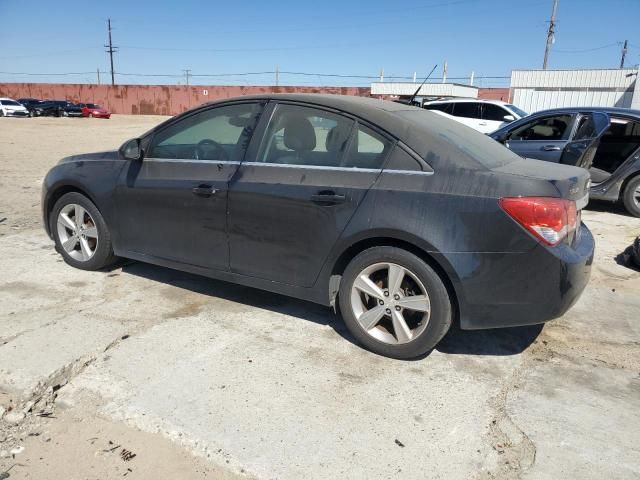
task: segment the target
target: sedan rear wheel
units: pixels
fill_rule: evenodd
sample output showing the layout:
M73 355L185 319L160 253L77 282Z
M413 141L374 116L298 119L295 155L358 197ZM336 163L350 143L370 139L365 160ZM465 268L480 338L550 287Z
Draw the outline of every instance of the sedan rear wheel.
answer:
M640 217L640 175L637 175L629 181L626 185L622 195L623 197L623 202L627 211L633 216Z
M451 322L451 305L447 290L436 272L420 258L407 251L393 247L376 247L364 251L353 259L345 271L340 287L340 308L347 327L364 346L377 353L395 358L412 358L420 356L431 350L449 329Z
M114 258L109 230L102 216L94 204L85 196L75 191L62 196L56 203L50 216L50 227L56 243L56 248L67 263L77 268L88 270L96 270L113 263Z

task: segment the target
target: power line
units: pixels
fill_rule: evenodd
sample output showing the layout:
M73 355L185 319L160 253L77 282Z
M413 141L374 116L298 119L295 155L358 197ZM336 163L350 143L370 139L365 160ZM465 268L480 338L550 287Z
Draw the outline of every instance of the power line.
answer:
M605 49L615 47L621 45L621 42L617 42L609 44L596 47L584 49L570 50L562 50L554 49L554 52L559 53L569 54L578 53L586 53Z

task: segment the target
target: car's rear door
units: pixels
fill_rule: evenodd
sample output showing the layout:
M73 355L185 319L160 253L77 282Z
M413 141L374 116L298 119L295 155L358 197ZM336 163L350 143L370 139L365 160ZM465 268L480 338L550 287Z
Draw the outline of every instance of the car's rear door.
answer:
M236 273L296 286L309 287L313 285L328 254L379 174L392 143L378 132L340 113L300 104L282 102L270 104L270 113L265 112L260 130L264 133L254 138L244 161L229 186L229 237L231 270Z
M253 102L240 102L201 110L168 125L154 134L142 161L132 162L125 168L115 192L118 215L118 246L134 255L146 255L181 263L217 270L228 270L227 215L228 182L236 172L262 108L260 104Z
M464 102L452 102L453 108L452 114L456 120L470 127L483 133L489 133L491 131L487 126L486 122L482 121L481 104L478 102Z
M537 117L513 127L506 136L506 146L522 157L543 160L558 163L563 151L569 140L575 119L575 114L565 113Z
M482 121L483 133L490 133L500 128L516 118L508 111L499 105L488 103L482 103Z
M582 113L578 119L574 135L564 148L560 161L560 163L577 166L587 169L591 167L602 136L609 127L610 123L610 119L608 114L601 112Z

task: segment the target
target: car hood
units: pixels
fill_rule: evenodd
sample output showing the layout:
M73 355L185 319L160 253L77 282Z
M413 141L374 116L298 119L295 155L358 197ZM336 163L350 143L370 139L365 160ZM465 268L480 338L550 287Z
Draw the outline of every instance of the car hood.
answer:
M89 108L88 110L91 112L100 113L104 114L108 113L108 111L102 108Z
M81 154L69 156L62 159L58 162L59 164L75 162L86 161L95 161L116 160L120 159L117 149L112 151L107 151L84 154Z

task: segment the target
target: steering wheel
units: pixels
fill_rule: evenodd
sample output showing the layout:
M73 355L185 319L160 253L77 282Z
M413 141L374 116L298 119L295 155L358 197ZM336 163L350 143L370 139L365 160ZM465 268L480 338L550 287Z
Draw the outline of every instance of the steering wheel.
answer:
M196 145L194 154L196 160L202 159L205 160L229 160L229 157L227 153L220 144L210 139L203 139Z

